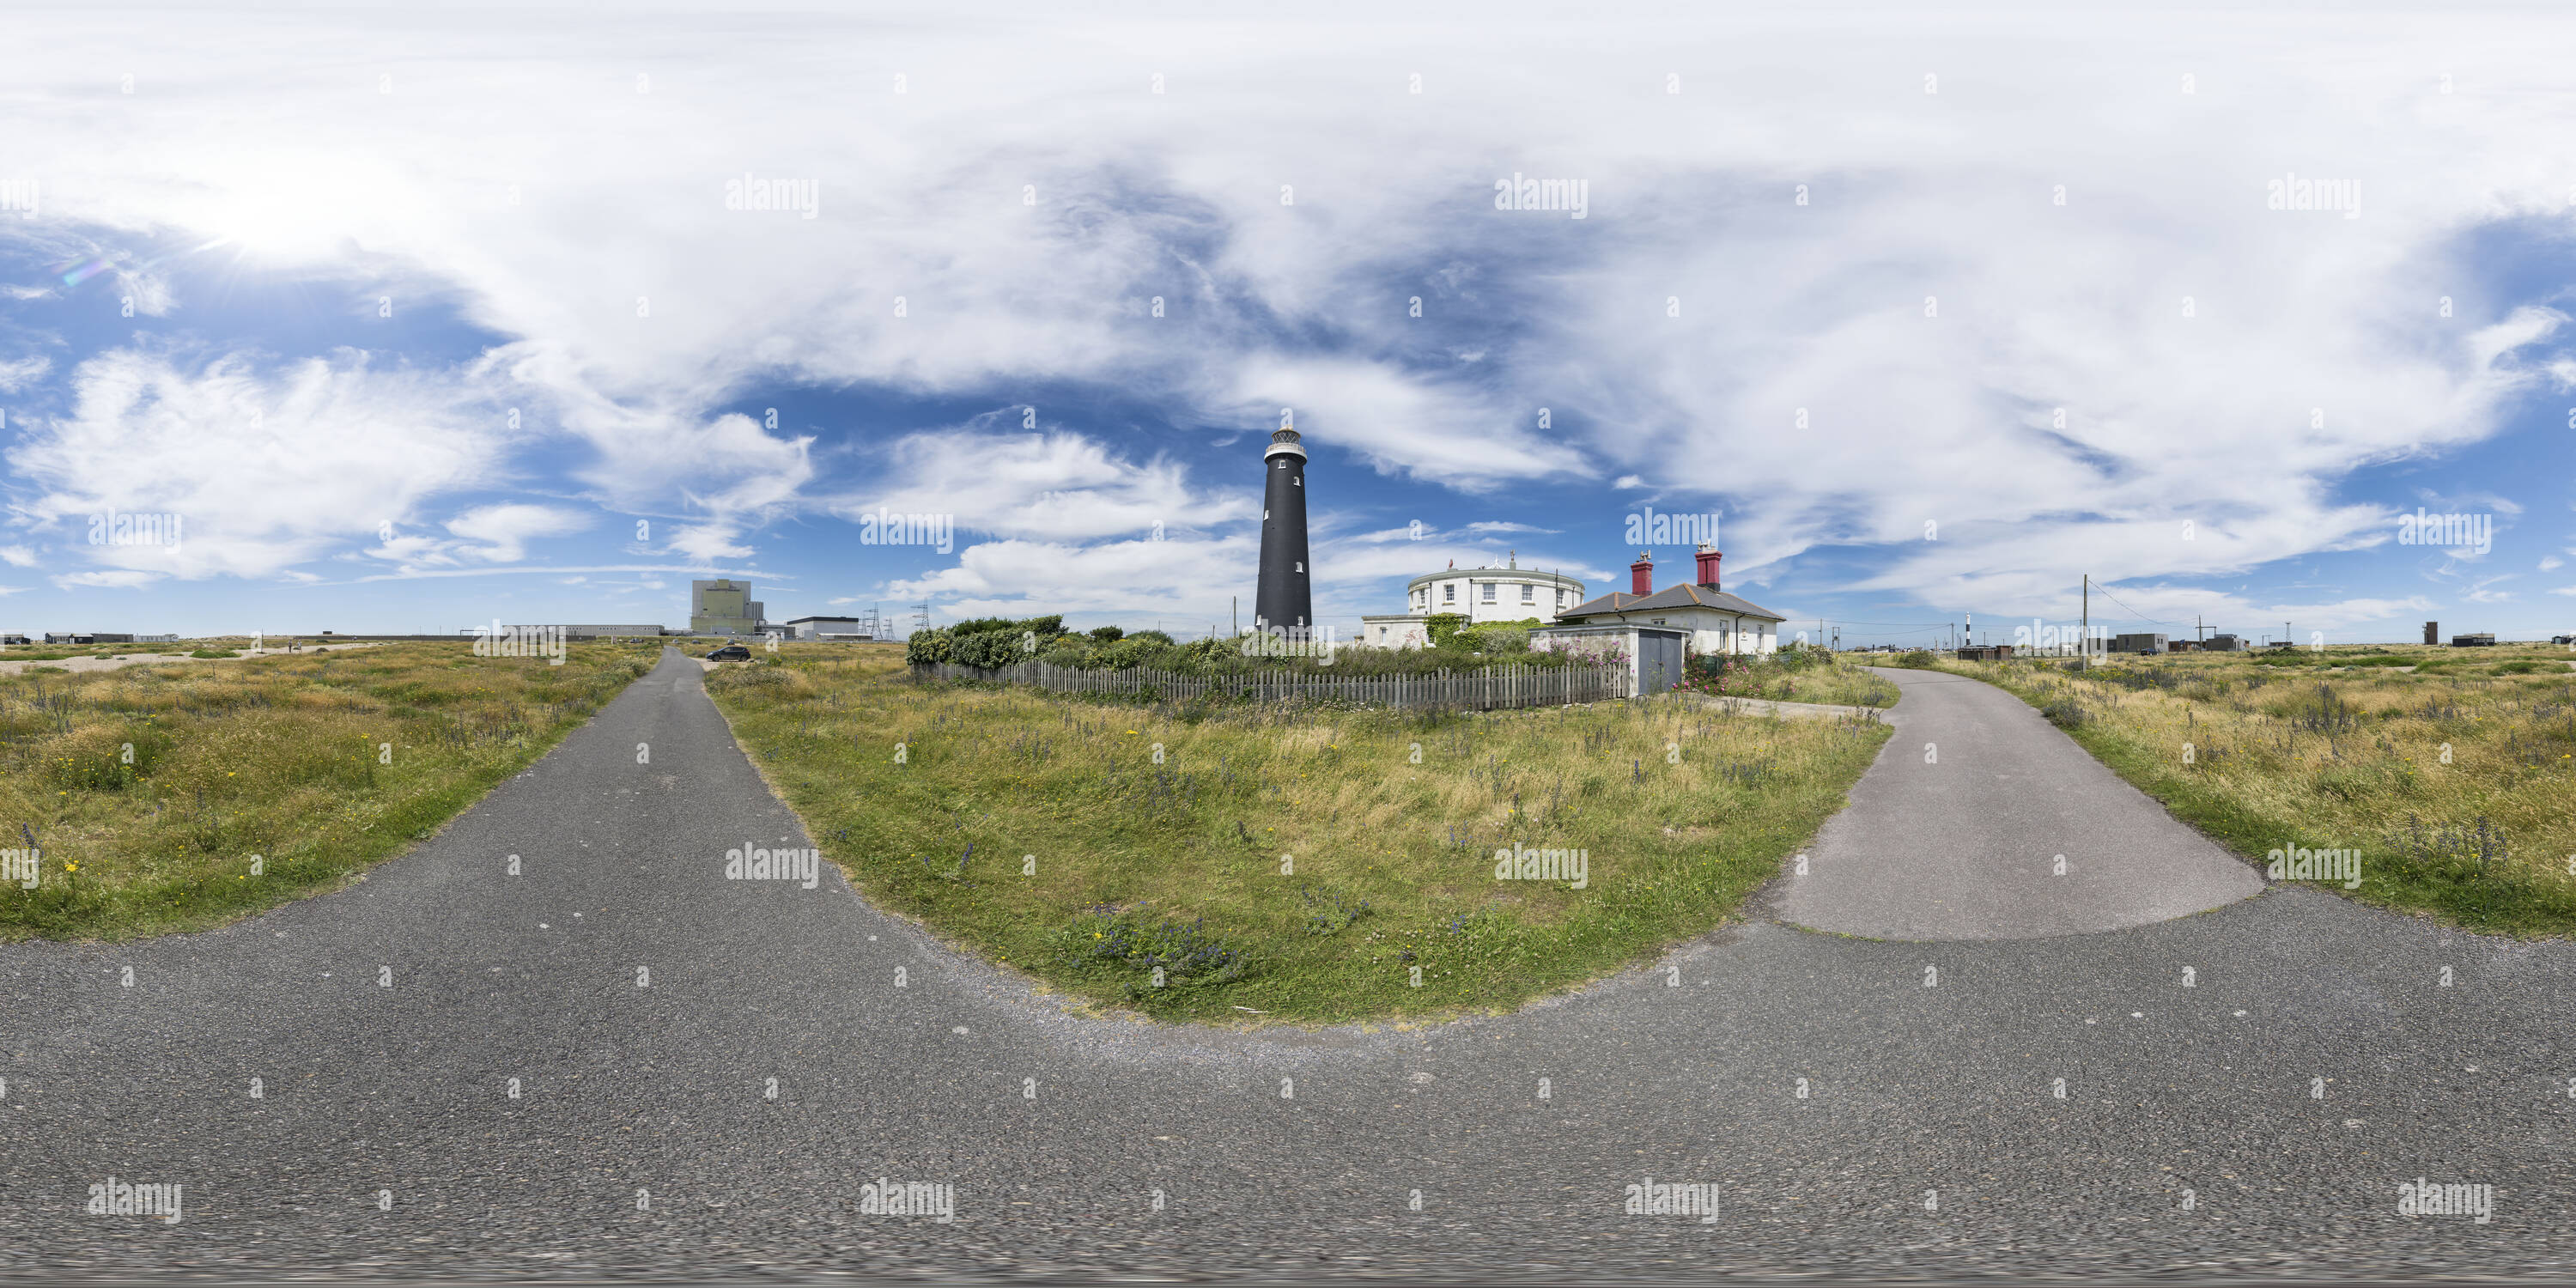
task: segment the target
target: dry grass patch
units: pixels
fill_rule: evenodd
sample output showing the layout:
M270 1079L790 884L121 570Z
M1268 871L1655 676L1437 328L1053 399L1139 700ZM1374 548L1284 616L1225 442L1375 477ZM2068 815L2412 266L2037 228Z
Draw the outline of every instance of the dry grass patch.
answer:
M1837 809L1888 733L1882 725L1721 716L1692 699L1469 715L1255 706L1172 707L1083 700L1026 689L916 684L904 676L895 646L787 645L775 663L717 669L707 683L739 737L829 854L870 897L1072 993L1170 1018L1331 1021L1509 1007L1631 964L1721 922ZM1583 880L1495 879L1497 848L1582 850Z
M0 937L125 937L207 927L324 889L420 840L541 754L659 659L658 646L574 645L567 663L471 656L467 643L398 643L352 652L151 665L76 674L31 673L0 678L0 839L37 853L32 890L22 877L0 884Z

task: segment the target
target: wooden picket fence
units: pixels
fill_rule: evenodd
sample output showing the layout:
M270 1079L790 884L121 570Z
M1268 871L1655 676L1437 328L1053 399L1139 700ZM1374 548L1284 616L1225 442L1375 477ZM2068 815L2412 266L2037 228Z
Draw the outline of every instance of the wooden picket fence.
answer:
M1035 660L991 669L944 663L911 665L913 678L1032 684L1053 692L1098 692L1154 696L1166 701L1186 701L1217 691L1234 698L1265 702L1301 699L1396 707L1435 707L1470 710L1564 705L1626 699L1631 681L1626 667L1537 667L1509 664L1456 671L1376 676L1334 676L1292 671L1269 671L1201 676L1148 668L1109 670L1070 668Z

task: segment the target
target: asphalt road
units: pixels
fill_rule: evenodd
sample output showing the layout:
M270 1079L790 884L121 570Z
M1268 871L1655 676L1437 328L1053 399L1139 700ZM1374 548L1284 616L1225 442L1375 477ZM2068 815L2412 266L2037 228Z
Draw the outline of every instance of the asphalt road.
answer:
M1944 672L1872 668L1901 688L1902 700L1886 715L1897 734L1841 813L1827 823L1810 850L1806 873L1791 872L1776 904L1779 918L1795 925L1874 938L1944 940L2046 937L2146 925L2218 907L2262 892L2263 882L2253 870L2117 777L2023 702L1991 685Z
M815 887L724 880L725 849L804 840L731 740L692 663L673 655L549 756L425 845L354 887L212 933L126 945L0 945L0 1279L178 1270L199 1277L810 1278L821 1272L990 1278L1303 1276L1705 1278L1722 1273L1872 1276L2169 1272L2207 1277L2569 1274L2576 966L2569 944L2489 940L2291 888L2188 917L2075 936L1904 942L1838 937L1758 919L1565 999L1439 1027L1248 1035L1086 1019L863 903L827 867ZM2397 1186L2413 1179L2492 1186L2493 1218L2400 1215ZM180 1221L84 1213L91 1184L183 1184ZM1713 1185L1718 1217L1622 1214L1623 1187L1646 1180ZM875 1179L953 1185L954 1221L862 1213ZM1924 702L1863 787L1871 798L1941 707ZM2015 784L1964 772L1950 791L2003 812ZM1877 843L1893 879L1921 852L1901 817ZM2120 815L2071 803L2061 824L2095 833Z

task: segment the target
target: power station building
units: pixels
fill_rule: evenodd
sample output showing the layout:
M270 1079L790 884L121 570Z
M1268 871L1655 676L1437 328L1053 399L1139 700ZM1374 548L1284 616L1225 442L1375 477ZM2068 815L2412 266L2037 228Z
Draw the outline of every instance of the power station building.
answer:
M764 605L748 599L751 589L749 581L733 579L692 580L692 597L689 633L698 634L755 636L762 633Z

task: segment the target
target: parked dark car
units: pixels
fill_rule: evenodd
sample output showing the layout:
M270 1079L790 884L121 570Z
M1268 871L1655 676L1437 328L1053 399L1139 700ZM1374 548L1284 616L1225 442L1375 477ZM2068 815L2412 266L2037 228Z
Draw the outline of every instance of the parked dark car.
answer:
M708 660L724 661L741 660L749 660L751 656L750 649L741 645L726 645L718 648L703 656Z

